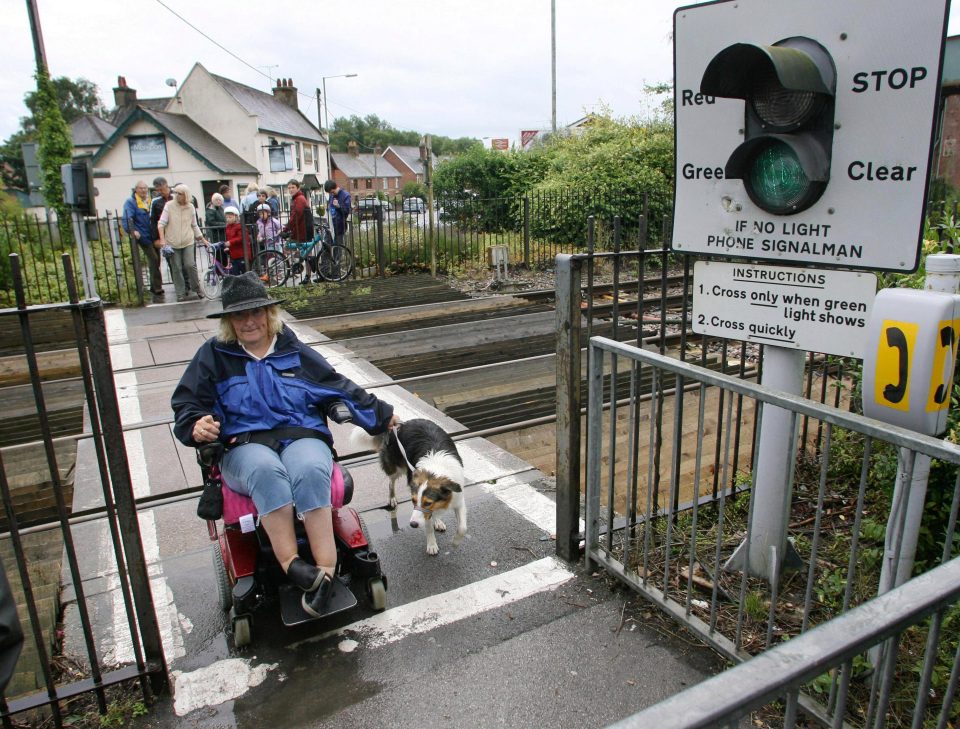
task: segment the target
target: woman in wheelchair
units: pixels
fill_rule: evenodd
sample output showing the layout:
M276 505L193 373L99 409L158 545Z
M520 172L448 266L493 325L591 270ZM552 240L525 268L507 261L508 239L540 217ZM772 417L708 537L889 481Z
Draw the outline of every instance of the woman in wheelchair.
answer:
M337 557L333 532L331 502L332 438L325 417L325 404L337 400L347 404L354 423L372 434L382 433L396 422L392 407L337 373L324 358L302 342L280 319L278 300L271 299L254 271L225 279L222 294L223 311L208 317L221 319L218 334L201 345L172 395L176 437L187 446L197 447L220 440L226 448L220 467L229 487L252 498L276 556L290 581L303 590L303 610L315 617L322 616L331 592ZM315 566L298 557L293 512L302 519Z

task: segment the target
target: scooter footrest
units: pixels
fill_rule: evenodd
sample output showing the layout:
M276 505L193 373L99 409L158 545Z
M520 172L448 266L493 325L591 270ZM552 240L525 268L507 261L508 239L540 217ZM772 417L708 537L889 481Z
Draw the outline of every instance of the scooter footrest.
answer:
M298 588L290 584L281 586L279 592L282 622L288 627L318 619L307 613L302 606L302 598L304 593ZM358 601L350 589L340 579L334 579L332 592L327 605L327 609L321 618L355 607Z

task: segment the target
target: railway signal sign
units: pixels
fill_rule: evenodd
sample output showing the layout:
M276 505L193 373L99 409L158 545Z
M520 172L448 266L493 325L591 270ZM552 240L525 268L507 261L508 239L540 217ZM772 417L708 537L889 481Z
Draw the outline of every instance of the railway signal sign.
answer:
M674 14L676 159L673 248L684 252L826 267L910 271L918 265L929 166L932 151L948 0L912 3L895 0L725 0L680 8Z

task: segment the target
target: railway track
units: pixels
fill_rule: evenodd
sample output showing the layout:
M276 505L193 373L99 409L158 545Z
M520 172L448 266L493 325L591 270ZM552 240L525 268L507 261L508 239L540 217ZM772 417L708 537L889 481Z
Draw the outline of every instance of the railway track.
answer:
M555 409L555 376L556 320L553 290L530 291L471 299L428 277L414 276L372 281L351 282L334 296L323 295L291 310L300 321L373 363L394 380L400 380L472 429L521 422L524 412L543 418ZM659 327L637 321L665 310L679 310L683 303L680 276L669 276L667 299L660 298L661 278L647 280L642 300L637 300L637 281L621 282L617 323L613 322L612 284L594 286L592 334L629 341L659 337ZM82 389L75 373L66 368L54 372L43 386L46 393L57 395L47 406L52 410L54 436L77 434L82 430ZM40 423L34 409L32 390L20 380L7 381L1 391L12 409L6 426L0 429L0 447L34 441L40 437ZM41 347L47 356L57 356L56 343L64 340L57 331L70 320L53 325L41 338ZM22 343L7 342L7 361L22 359ZM516 363L540 358L541 362L531 370ZM675 346L679 341L679 333L667 336L664 346ZM521 380L512 376L521 371L528 373ZM580 341L586 347L586 327Z

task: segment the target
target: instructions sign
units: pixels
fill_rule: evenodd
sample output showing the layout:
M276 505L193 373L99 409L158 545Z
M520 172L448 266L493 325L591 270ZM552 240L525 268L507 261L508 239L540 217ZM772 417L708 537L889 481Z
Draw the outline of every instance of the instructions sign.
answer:
M679 8L674 15L675 55L676 189L672 249L695 254L746 258L805 265L872 270L913 271L918 266L926 190L933 145L943 43L946 27L947 0L927 0L919 3L900 0L806 0L801 3L783 0L732 0ZM725 179L725 167L733 151L744 141L745 100L707 96L699 91L707 64L725 49L736 44L771 45L795 36L812 39L826 50L835 68L834 120L829 175L823 195L810 207L794 214L774 214L759 208L746 193L742 179Z
M863 357L867 344L867 327L876 291L876 276L869 273L823 270L704 261L697 261L694 266L693 328L697 333L843 356Z

